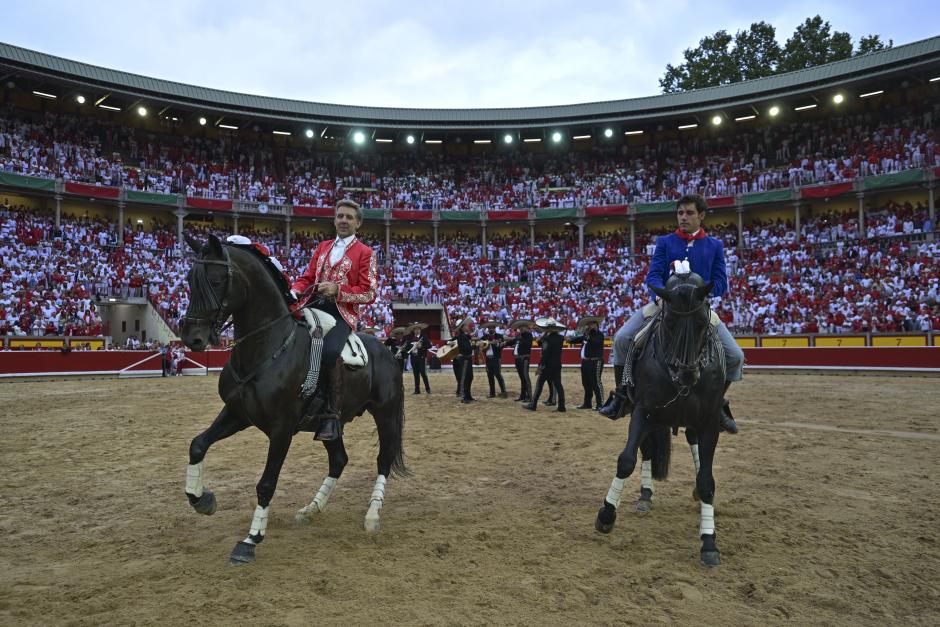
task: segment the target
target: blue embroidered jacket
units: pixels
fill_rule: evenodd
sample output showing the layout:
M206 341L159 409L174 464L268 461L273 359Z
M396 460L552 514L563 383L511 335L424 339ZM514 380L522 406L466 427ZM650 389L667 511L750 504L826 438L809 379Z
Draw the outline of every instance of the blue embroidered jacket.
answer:
M714 285L711 296L716 297L724 296L728 286L722 242L716 238L708 236L698 239L686 241L674 233L657 238L655 250L645 282L647 286L664 287L665 280L670 276L671 265L673 261L688 259L692 271L700 275L705 282L713 281ZM656 299L656 294L650 290L651 295Z

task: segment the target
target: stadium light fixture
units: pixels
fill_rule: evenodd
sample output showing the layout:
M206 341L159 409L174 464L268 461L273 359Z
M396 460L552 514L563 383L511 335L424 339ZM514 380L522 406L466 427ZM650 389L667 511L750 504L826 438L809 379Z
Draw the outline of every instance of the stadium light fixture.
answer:
M613 129L609 128L608 128L604 130L604 135L607 139L612 137L614 133Z
M122 110L118 107L116 107L108 105L101 104L99 107L107 110L120 112Z
M492 142L491 140L487 139L480 139L472 141L475 144L491 144Z
M83 95L79 95L75 98L79 105L80 104L84 104L86 101L85 97Z
M356 131L353 135L353 140L356 144L360 144L364 143L365 139L365 134L361 131Z
M687 124L678 126L679 131L680 130L686 130L693 129L698 127L698 123L694 123L690 124Z
M779 107L775 105L770 108L768 112L771 117L775 117L780 114L780 109Z
M271 132L275 135L284 136L291 136L292 132L275 130Z
M837 105L842 103L845 99L844 95L840 93L833 95L833 103Z
M815 104L804 105L799 107L795 107L793 111L800 111L809 110L813 109L817 107L817 104L813 103Z
M504 135L504 143L509 144L513 143L513 137L512 135L508 133Z
M578 135L573 137L574 140L580 140L591 139L592 135Z
M415 142L415 137L412 135L408 135L406 138L406 143L410 144L414 144Z
M374 140L378 143L393 143L393 140L388 138L377 138Z
M238 130L239 128L238 126L232 125L222 124L218 124L218 127L230 130Z
M643 134L644 130L634 130L632 131L628 131L624 132L624 135L629 136L634 135L638 135Z
M442 144L444 140L434 139L428 139L424 141L427 144Z
M314 131L311 129L307 129L305 132L306 137L309 138L313 138L314 136Z
M736 116L735 121L744 121L751 120L756 118L756 115L747 115L745 116L737 117Z
M527 138L522 140L525 143L537 143L542 141L541 138Z
M712 117L711 121L713 125L718 126L723 122L723 118L719 115L716 115Z
M148 112L146 108L142 106L141 106L137 108L137 110L138 114L142 117L146 116Z
M204 117L200 117L198 121L201 126L205 126L207 123L207 119Z
M884 93L884 90L877 90L879 91L875 91L866 93L860 95L859 98L866 98L875 96L880 95Z
M33 94L39 97L50 99L57 99L57 96L52 94L47 93L33 90L35 91L32 91Z
M558 143L562 140L562 134L557 131L552 134L552 138L553 142Z

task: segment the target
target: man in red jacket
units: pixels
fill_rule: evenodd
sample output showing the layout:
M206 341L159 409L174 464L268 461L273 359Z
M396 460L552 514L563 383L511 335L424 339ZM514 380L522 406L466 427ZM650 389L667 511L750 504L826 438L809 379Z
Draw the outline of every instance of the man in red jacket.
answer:
M338 439L341 434L340 410L342 401L341 394L344 369L340 355L349 334L358 327L359 305L374 303L377 287L377 259L372 249L357 239L356 232L362 222L362 210L355 201L344 199L336 203L334 222L337 235L335 239L320 241L307 269L293 284L291 290L296 297L303 301L310 299L318 300L316 307L336 317L336 325L324 338L320 377L326 401L324 412L318 416L320 423L315 439L327 441Z

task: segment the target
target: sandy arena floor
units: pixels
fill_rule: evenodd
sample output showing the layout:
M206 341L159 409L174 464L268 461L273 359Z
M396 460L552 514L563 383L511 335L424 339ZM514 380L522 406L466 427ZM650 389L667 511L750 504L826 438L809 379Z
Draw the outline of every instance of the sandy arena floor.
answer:
M730 394L743 431L721 439L716 461L718 539L724 564L710 571L698 565L698 505L692 501L692 463L683 437L675 438L671 480L656 484L655 509L645 517L629 511L640 479L631 477L615 530L606 536L593 531L593 519L610 483L627 426L572 407L581 401L576 371L565 373L569 412L524 412L511 400L486 398L485 376L478 372L472 406L456 404L451 373L432 374L433 396L407 396L406 459L415 476L390 481L380 534L368 536L361 527L375 471L376 437L368 414L348 426L345 437L350 460L325 513L311 526L295 526L293 512L308 502L326 473L326 453L307 433L296 438L281 476L266 537L255 564L237 569L226 564L229 551L248 531L267 440L254 429L217 444L206 458L207 485L218 497L219 510L211 518L193 513L183 493L188 443L220 410L215 377L1 383L0 517L6 538L0 546L0 624L226 625L423 624L753 624L776 623L842 625L937 624L940 608L940 378L749 374Z

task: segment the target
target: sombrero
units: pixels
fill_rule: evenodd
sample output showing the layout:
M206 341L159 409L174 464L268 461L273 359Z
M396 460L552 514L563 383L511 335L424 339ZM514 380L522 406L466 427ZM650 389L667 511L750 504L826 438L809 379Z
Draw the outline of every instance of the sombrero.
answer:
M454 329L459 332L463 326L464 326L468 323L473 322L475 323L475 320L471 316L467 316L460 321L457 325L455 325Z
M396 327L389 333L390 337L395 337L403 334L406 333L407 329L406 327Z
M417 322L413 322L406 328L409 332L416 329L420 331L425 329L429 326L427 323Z
M591 323L597 323L598 325L604 321L604 318L600 316L585 316L580 319L577 324L577 328L580 329Z
M514 330L518 330L522 326L527 326L531 327L535 326L535 321L528 319L520 319L513 321L510 325L510 329Z
M559 323L552 317L546 317L544 318L537 318L535 321L536 326L539 330L547 332L554 331L564 331L569 329Z
M361 328L359 332L368 334L373 335L378 331L378 328L374 327L366 327L362 329Z
M489 329L490 328L497 328L499 325L499 323L494 321L487 321L489 322L482 323L478 326L480 327Z

